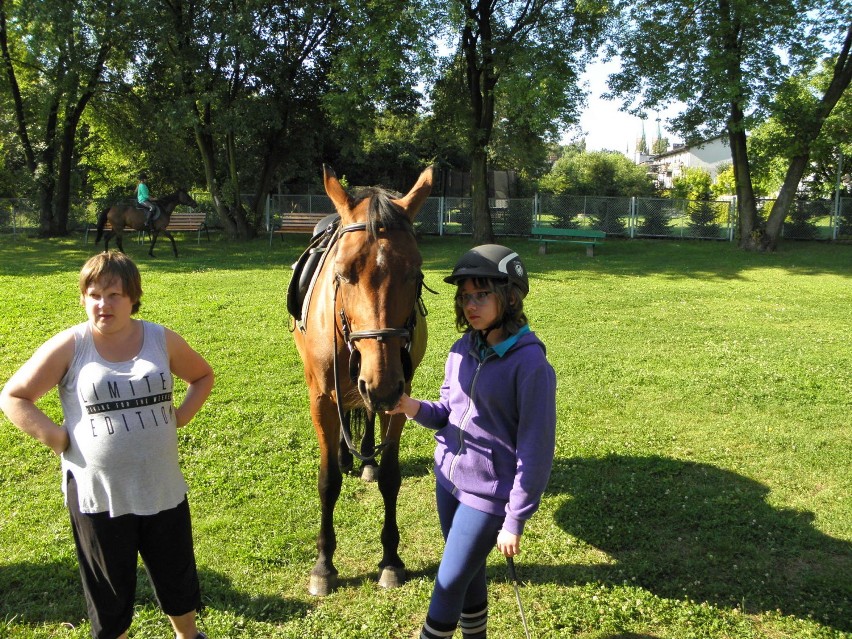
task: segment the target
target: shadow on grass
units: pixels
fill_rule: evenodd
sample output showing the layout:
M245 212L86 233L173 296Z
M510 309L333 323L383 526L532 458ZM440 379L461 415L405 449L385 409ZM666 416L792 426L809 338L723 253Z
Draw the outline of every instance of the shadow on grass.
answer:
M25 563L13 564L0 567L0 609L7 618L14 617L16 625L77 623L88 617L76 562L70 561L39 564ZM224 610L259 621L281 623L304 616L309 608L305 603L272 596L259 596L235 590L227 576L209 570L199 569L203 605L207 607ZM143 570L139 568L136 602L158 609L153 591Z
M634 584L662 597L706 602L722 607L740 606L746 612L778 611L801 618L810 618L844 632L852 631L852 544L815 530L812 513L774 508L766 503L767 487L746 477L710 465L653 457L612 456L597 459L579 458L557 460L548 490L573 496L555 514L556 523L569 534L605 552L613 559L612 565L557 567L561 575L538 575L547 582L554 578L577 582L596 581L613 585Z

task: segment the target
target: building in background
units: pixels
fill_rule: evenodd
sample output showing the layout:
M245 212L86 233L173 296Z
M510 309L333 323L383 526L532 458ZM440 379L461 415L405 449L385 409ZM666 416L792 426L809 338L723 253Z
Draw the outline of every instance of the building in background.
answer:
M673 148L665 152L637 159L637 163L647 165L649 176L653 179L663 188L670 189L675 179L681 176L686 168L702 168L710 174L711 180L715 182L719 169L732 163L730 150L726 136L721 135L692 145L677 145Z

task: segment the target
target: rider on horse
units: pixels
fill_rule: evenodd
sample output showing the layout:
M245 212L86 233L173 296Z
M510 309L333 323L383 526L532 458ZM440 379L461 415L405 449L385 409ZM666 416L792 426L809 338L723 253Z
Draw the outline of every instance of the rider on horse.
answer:
M156 212L156 206L154 202L149 199L149 189L145 183L147 179L147 174L141 171L138 175L139 182L136 189L137 200L140 206L144 208L146 215L144 228L150 231L153 214Z

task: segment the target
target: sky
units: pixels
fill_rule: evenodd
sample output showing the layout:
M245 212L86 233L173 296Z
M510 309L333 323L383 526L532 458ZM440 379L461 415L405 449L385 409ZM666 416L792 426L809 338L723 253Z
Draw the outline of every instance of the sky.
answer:
M610 150L620 151L632 157L636 144L642 133L642 121L637 117L628 114L619 110L620 102L603 100L600 96L607 90L606 81L608 76L619 69L620 64L617 60L605 63L597 61L590 65L582 79L588 83L588 106L581 115L580 127L585 134L587 151ZM649 148L657 133L656 113L645 121L645 134ZM676 109L669 109L659 114L663 137L668 137L671 143L679 138L666 131L666 118L677 114ZM576 132L570 132L562 138L564 143L570 140Z

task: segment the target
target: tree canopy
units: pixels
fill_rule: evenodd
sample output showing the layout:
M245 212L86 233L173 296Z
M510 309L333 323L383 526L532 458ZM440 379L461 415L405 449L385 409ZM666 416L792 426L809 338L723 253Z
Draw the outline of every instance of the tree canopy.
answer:
M623 98L630 109L639 114L680 100L685 106L681 114L672 121L672 127L690 139L707 138L725 131L730 141L740 220L740 245L745 248L773 249L778 239L782 223L801 176L806 157L823 124L852 77L852 60L848 59L852 33L848 0L713 0L696 4L693 0L624 0L620 5L624 21L608 51L621 57L623 68L609 79L612 93ZM791 160L781 193L765 227L761 227L756 205L747 142L747 131L766 118L773 101L790 77L810 72L829 56L834 60L834 74L823 95L816 97L810 115L804 110L799 120L797 136L802 143L801 153Z
M539 181L540 187L557 195L628 196L650 196L654 190L654 183L649 177L645 168L636 164L621 153L612 151L587 152L579 149L570 149L554 163L552 170Z
M637 115L678 100L687 106L673 124L687 139L723 132L730 138L743 241L770 247L791 193L795 194L803 173L812 192L825 194L838 153L849 138L849 102L844 96L852 74L848 0L609 0L452 0L440 6L424 0L296 0L284 4L253 0L236 4L219 0L17 0L0 3L0 147L0 189L38 200L42 234L66 234L72 198L127 198L138 170L148 169L156 192L191 186L208 190L225 231L232 237L252 237L263 226L265 195L278 188L318 186L322 162L338 164L353 184L407 185L426 163L471 172L475 242L492 241L487 170L511 169L531 183L543 176L547 188L587 188L581 173L602 176L597 194L637 192L645 188L621 158L592 154L567 160L548 174L558 136L577 121L585 98L580 75L605 41L610 55L621 55L623 70L611 78L611 90ZM781 198L765 226L756 216L755 195L780 180Z

